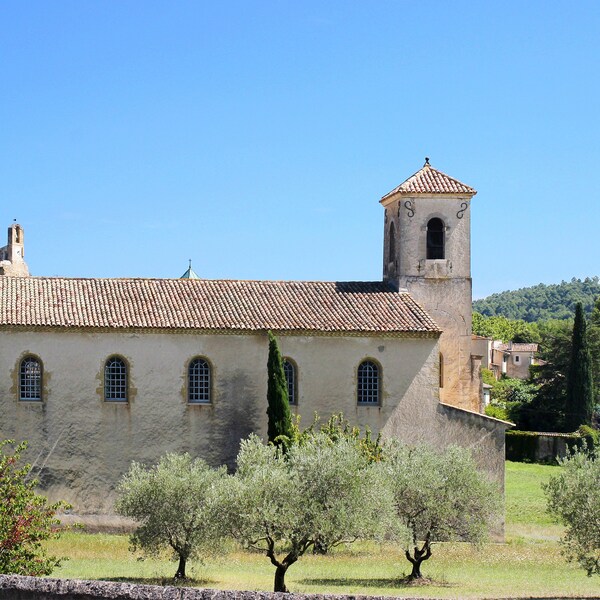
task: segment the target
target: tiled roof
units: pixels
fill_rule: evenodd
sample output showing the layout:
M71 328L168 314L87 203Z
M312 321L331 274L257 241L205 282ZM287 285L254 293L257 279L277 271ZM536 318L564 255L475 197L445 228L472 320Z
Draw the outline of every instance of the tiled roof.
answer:
M259 281L188 279L84 279L28 277L0 277L0 326L96 328L170 329L258 331L262 330L337 333L385 333L436 334L440 329L407 292L397 292L383 282L346 282Z
M502 351L525 352L538 352L538 343L521 343L513 342L512 345L508 343L500 343L495 346L498 350Z
M382 197L382 201L395 194L407 195L420 194L444 194L475 195L477 192L473 188L431 167L427 161L423 168L410 177L404 182Z

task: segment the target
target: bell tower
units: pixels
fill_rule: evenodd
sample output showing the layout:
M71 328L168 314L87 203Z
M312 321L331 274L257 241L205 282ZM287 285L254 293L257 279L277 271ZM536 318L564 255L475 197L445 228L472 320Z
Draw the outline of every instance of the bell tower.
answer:
M0 248L0 275L25 276L29 275L28 267L24 259L24 235L22 226L14 222L8 229L8 238L6 247Z
M413 297L433 318L443 331L440 340L440 400L444 403L479 412L481 408L480 358L471 354L472 287L470 257L470 201L477 192L472 188L432 167L427 157L424 166L400 185L384 196L380 201L385 210L383 279L399 289L406 289Z

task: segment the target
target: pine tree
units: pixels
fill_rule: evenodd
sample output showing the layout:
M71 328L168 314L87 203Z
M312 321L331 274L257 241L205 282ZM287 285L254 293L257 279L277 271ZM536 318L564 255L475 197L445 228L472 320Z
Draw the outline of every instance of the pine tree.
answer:
M588 343L585 318L582 303L577 303L576 308L572 342L572 350L567 381L567 391L565 415L567 428L572 431L576 429L581 425L591 425L594 401L591 356Z
M289 400L287 384L283 367L283 362L276 338L269 332L268 380L267 395L268 407L267 411L268 419L268 440L279 445L282 443L280 436L291 439L293 435L293 428L289 404Z

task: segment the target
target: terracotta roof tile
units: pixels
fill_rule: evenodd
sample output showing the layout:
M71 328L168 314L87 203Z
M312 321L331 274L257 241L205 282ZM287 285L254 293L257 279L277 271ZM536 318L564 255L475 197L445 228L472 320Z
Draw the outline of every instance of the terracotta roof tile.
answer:
M478 192L469 186L435 169L426 162L425 166L401 184L382 197L382 201L395 194L407 195L420 194L454 194L474 195Z
M501 342L494 345L495 348L500 351L526 352L537 352L539 345L536 343L523 343L513 342L512 344L508 343L503 343Z
M90 279L23 277L0 277L0 326L169 329L183 329L256 331L270 329L277 331L299 331L339 333L410 333L427 334L440 332L435 323L407 292L398 292L383 282L329 282L162 279Z

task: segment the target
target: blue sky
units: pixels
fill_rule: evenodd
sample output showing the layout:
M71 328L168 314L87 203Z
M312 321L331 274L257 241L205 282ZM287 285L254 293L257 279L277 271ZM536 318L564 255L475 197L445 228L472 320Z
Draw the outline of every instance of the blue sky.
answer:
M472 262L474 297L535 284L600 274L598 167L600 163L600 2L476 2L226 1L222 2L78 1L5 1L0 4L0 234L15 218L25 227L26 257L33 274L87 277L179 277L192 257L195 271L206 278L345 280L380 280L383 219L379 198L421 167L427 155L433 166L478 189L472 205Z

